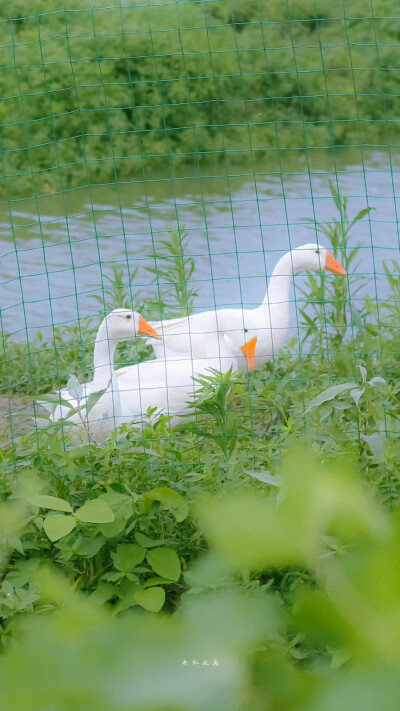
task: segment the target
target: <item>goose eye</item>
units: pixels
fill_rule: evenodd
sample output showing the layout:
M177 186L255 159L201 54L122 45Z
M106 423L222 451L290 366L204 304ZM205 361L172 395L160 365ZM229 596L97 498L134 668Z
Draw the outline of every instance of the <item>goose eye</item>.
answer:
M128 319L128 320L132 318L132 316L133 315L130 314L126 315L126 319Z
M244 329L244 333L248 333L248 329Z
M318 254L320 254L320 249L317 249L315 253Z

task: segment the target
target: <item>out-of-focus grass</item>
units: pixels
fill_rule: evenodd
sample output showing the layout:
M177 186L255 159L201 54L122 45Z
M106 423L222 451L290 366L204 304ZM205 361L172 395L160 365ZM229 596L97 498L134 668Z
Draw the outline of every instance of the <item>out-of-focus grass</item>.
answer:
M394 710L400 685L398 671L400 660L400 575L395 562L400 554L400 528L397 514L387 514L371 499L353 470L344 472L339 462L324 465L296 449L281 465L282 487L277 497L256 490L239 498L237 493L200 502L198 512L211 547L218 552L218 568L225 571L223 580L211 576L214 554L207 554L187 575L187 581L202 582L210 590L201 592L189 587L178 613L168 617L128 611L115 618L112 606L102 606L94 599L85 599L47 567L34 574L37 593L43 607L41 616L26 616L16 627L16 641L2 656L0 667L0 698L3 710L36 711L46 708L68 711L84 708L88 711L122 711L126 709L249 710L350 711L373 708L378 698L385 709ZM273 590L243 588L254 568L273 577L295 562L303 565L303 585L296 585L286 606ZM238 585L237 571L241 571L242 586Z

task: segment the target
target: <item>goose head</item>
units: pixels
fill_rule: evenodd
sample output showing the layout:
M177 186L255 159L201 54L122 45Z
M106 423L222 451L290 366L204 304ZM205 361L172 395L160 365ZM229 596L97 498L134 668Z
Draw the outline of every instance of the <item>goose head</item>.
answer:
M346 275L346 271L326 248L318 244L310 243L301 246L288 253L291 259L293 273L305 271L313 271L317 272L328 271L340 275Z
M157 339L162 339L158 333L144 318L139 312L128 309L120 308L114 310L106 316L102 324L108 340L117 342L136 338L138 336L145 336Z

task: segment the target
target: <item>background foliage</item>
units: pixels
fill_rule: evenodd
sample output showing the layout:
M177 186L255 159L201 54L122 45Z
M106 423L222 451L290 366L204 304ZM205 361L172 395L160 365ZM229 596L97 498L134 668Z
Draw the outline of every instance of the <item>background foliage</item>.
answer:
M143 178L148 170L171 173L177 167L268 158L269 169L279 169L279 149L386 143L396 143L399 66L396 47L400 34L400 20L389 0L351 0L334 5L326 0L268 0L196 0L185 2L136 2L107 7L100 1L89 8L84 0L69 2L66 11L50 0L36 0L28 5L22 0L3 0L0 10L0 118L4 173L0 185L2 198L46 193L88 185Z

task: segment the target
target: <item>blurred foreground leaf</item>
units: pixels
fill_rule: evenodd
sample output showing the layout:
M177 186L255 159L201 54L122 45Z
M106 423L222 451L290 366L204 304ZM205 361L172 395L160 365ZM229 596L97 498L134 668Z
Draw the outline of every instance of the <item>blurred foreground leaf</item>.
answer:
M245 679L244 655L259 641L276 628L276 611L271 602L259 596L228 593L196 597L182 607L178 619L135 613L116 618L108 612L70 592L66 597L66 586L52 575L44 578L47 595L58 601L62 608L50 615L25 620L20 629L20 640L3 657L0 669L0 701L2 709L17 711L41 711L45 708L66 711L83 708L87 711L130 711L135 709L184 708L203 711L214 707L222 711L234 711L240 706L240 691ZM149 599L158 595L157 589L152 588L144 592ZM200 665L192 665L192 660L198 660ZM209 666L201 665L206 658ZM218 665L211 664L216 658Z

